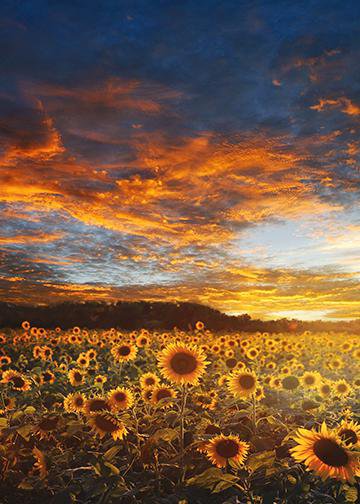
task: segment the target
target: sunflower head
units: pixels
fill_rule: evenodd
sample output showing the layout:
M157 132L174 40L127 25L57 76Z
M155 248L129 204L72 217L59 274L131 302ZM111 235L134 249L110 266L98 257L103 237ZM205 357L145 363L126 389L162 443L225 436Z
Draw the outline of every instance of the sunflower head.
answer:
M180 344L170 344L163 350L158 358L158 362L161 374L167 379L172 382L179 385L190 384L197 384L205 369L208 363L206 360L205 354L199 349L194 346L188 346L178 343Z
M231 435L229 436L220 435L213 438L205 445L204 450L211 462L218 467L225 467L229 461L235 462L236 464L240 465L244 462L249 450L249 445L245 442L241 441L239 437Z
M136 346L131 344L132 343L122 343L116 345L112 347L111 352L114 358L117 362L127 362L135 359L137 354L137 348Z
M343 420L337 430L338 435L342 441L347 447L356 446L360 446L360 424L354 421Z
M88 419L88 423L91 427L94 432L101 438L108 434L110 434L114 440L121 440L127 434L127 430L123 422L122 422L117 418L109 413L105 412L98 412L92 414Z
M155 374L151 372L143 373L140 377L140 384L141 388L153 388L158 385L159 385L160 381L159 377Z
M89 399L87 399L84 405L84 412L89 415L90 414L97 412L106 411L110 411L111 408L109 402L105 397L100 396L96 396Z
M108 402L111 408L111 410L116 411L124 410L132 407L134 403L134 397L133 393L129 390L125 388L118 387L118 388L111 390L108 395Z
M176 391L170 387L166 386L159 386L149 390L152 390L151 397L151 403L154 405L159 405L159 402L162 407L169 407L173 401L173 400L176 396Z
M235 397L244 398L250 397L255 391L257 386L257 377L253 372L249 370L239 371L232 373L229 377L228 382L228 386L230 391Z
M336 433L329 430L324 422L321 427L320 431L303 429L298 429L297 433L293 438L298 444L290 450L293 457L297 462L304 463L308 469L313 471L323 479L332 478L339 480L353 482L355 473L358 469L358 461L346 447Z

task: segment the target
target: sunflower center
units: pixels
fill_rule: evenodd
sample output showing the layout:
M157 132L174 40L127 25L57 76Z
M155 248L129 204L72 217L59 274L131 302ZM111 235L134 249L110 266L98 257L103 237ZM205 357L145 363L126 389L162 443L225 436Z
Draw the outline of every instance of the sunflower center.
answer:
M100 429L101 431L110 433L115 431L119 428L118 427L114 422L109 419L108 419L101 415L97 415L99 416L96 416L95 421L96 427Z
M52 377L52 375L50 373L46 372L43 375L44 382L45 381L50 381Z
M122 356L127 356L129 355L131 350L130 350L129 346L123 345L125 346L121 346L118 350L118 353Z
M77 397L75 400L75 405L78 407L82 406L84 402L83 398L81 397Z
M194 356L184 352L178 352L171 358L170 365L174 372L178 374L183 375L189 374L196 370L197 366L197 361Z
M157 394L157 400L159 401L165 398L171 397L171 392L167 390L163 389L165 390L160 390Z
M239 449L238 445L235 441L228 439L224 440L220 440L216 445L216 450L217 454L224 458L230 458L235 457L238 453Z
M74 379L79 382L82 381L82 375L80 373L76 372L74 374Z
M315 442L313 448L315 454L323 463L328 465L332 467L341 467L346 466L349 460L349 457L347 453L336 441L330 439L326 439L322 438Z
M231 369L235 367L237 363L237 360L234 358L230 358L226 360L226 366Z
M146 385L154 385L155 383L155 382L154 378L150 377L147 377L145 381Z
M255 380L253 376L249 375L244 375L240 376L238 381L240 386L244 389L247 390L251 389L253 388L255 384Z
M330 394L331 390L330 386L328 385L323 385L321 389L321 392L326 395Z
M24 378L18 377L20 376L16 376L12 378L12 380L14 387L19 388L23 387L25 383L23 379Z
M344 384L339 384L337 388L338 392L343 393L347 391L347 386Z
M94 412L104 410L104 409L109 410L109 407L106 401L102 399L96 399L92 400L89 406L89 410L90 412Z
M126 394L122 392L117 392L114 396L115 401L120 402L122 402L126 400Z
M356 432L350 429L342 429L339 433L339 434L341 438L345 443L346 444L356 444L358 440L358 436L357 436Z

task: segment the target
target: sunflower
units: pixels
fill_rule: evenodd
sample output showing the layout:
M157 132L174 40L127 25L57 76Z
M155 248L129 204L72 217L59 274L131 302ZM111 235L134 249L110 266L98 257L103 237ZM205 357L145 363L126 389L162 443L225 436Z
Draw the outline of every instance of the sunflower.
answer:
M25 391L29 390L31 388L30 381L23 375L19 372L14 370L8 370L3 373L1 383L6 383L11 384L14 390Z
M322 381L318 386L318 391L321 396L321 397L326 398L330 396L332 392L332 388L330 382L326 381Z
M141 393L141 396L144 402L149 403L151 403L152 399L153 389L151 388L145 388L147 389L143 389Z
M103 375L96 375L94 379L94 384L99 387L100 387L106 383L107 381L107 377Z
M34 469L39 471L40 479L42 479L46 478L48 472L47 471L47 466L45 456L45 454L40 450L36 447L34 447L32 451L33 457L35 458Z
M332 478L344 481L353 482L357 468L358 462L356 458L343 444L341 440L335 433L329 430L324 422L319 431L299 428L294 438L297 443L296 447L290 449L291 454L296 461L306 464L308 470L314 471L324 480L328 478Z
M249 449L248 443L241 441L239 437L231 435L228 436L220 435L213 438L205 445L204 450L211 462L218 467L225 467L229 461L235 462L236 464L241 465L244 461L248 453Z
M36 431L40 434L40 437L45 438L50 436L53 431L57 430L60 417L56 415L49 415L42 417L36 427Z
M229 376L228 383L228 387L231 393L236 397L243 398L247 398L251 396L255 392L257 385L257 377L253 372L249 370L239 371L235 372Z
M84 384L85 380L85 376L83 372L83 371L80 370L75 368L76 369L71 369L68 373L68 377L70 382L72 386L79 386Z
M159 385L160 381L159 377L155 374L151 372L143 373L140 377L140 384L141 388L152 388L158 385Z
M187 346L180 344L170 344L163 350L158 358L158 365L163 376L170 381L176 384L197 384L200 377L203 374L208 363L206 360L205 354L194 346Z
M317 387L321 381L321 375L317 372L306 372L301 376L301 381L303 386L308 389L312 389L317 388Z
M49 383L51 384L55 382L55 376L51 371L47 370L41 373L41 379L40 383L42 384Z
M210 393L206 393L202 392L203 393L198 393L194 394L193 400L195 404L206 410L213 410L215 409L217 405L217 401L216 397L211 397Z
M64 400L64 408L66 412L82 412L85 404L86 399L84 395L80 393L71 393L66 396Z
M347 381L343 379L339 380L335 383L335 393L340 396L342 397L346 397L347 396L352 392L352 388L351 387Z
M134 403L134 397L133 393L129 390L125 388L118 387L115 389L109 391L107 398L108 398L108 402L110 406L113 411L125 410L126 409L131 408Z
M136 339L136 345L139 347L145 347L149 345L150 341L149 337L145 334L140 334Z
M126 362L135 359L137 354L137 347L128 343L124 343L113 346L111 350L111 353L116 361L119 362Z
M343 420L337 430L337 433L340 438L347 447L354 446L360 447L360 424L354 421L350 420Z
M88 419L88 423L91 427L94 432L102 439L106 434L110 434L114 440L121 440L127 434L127 430L124 424L118 419L113 415L106 412L99 412L91 415Z
M286 390L295 390L300 384L299 380L296 376L292 375L287 375L281 380L282 388Z
M109 401L104 397L100 396L96 396L89 399L87 399L84 405L84 412L89 415L89 414L102 411L110 411L111 407Z
M162 401L162 406L165 407L169 407L172 401L176 396L176 391L170 387L166 386L162 385L164 386L159 386L152 389L151 399L151 403L157 406L159 402Z
M3 397L0 401L0 414L3 414L5 411L15 409L16 405L16 399L13 397Z
M197 321L195 325L195 326L198 331L202 331L205 327L204 323L201 321Z

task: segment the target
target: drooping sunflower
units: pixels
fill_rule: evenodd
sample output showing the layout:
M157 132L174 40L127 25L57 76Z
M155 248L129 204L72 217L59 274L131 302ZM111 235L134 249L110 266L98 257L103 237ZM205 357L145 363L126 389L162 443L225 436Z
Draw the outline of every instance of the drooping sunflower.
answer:
M39 434L41 438L51 437L52 433L58 429L58 425L60 420L59 416L55 414L50 414L52 415L47 415L42 417L39 422L35 428L36 432Z
M172 401L176 396L177 395L175 390L170 387L163 385L164 386L160 386L153 388L155 389L149 389L152 390L151 399L151 403L157 406L159 402L162 401L162 406L164 407L168 407L171 405Z
M36 447L34 447L32 451L32 453L35 459L34 468L34 470L38 470L39 472L40 479L45 479L48 473L45 454L40 450Z
M106 397L96 396L86 400L83 408L85 413L89 415L89 414L97 412L106 411L110 411L111 407L109 402Z
M14 370L8 370L4 372L3 371L1 383L3 383L11 385L14 390L22 391L26 391L30 389L31 388L30 381L23 375L19 372Z
M343 420L337 430L337 433L340 438L347 447L360 447L360 424L352 420Z
M249 370L243 371L238 371L231 374L228 379L228 387L231 393L236 397L243 398L247 398L251 396L255 392L258 382L255 373Z
M193 398L193 402L197 405L206 410L213 410L215 409L217 405L217 401L216 397L211 397L210 393L200 392L202 393L198 393L194 394Z
M140 384L141 388L152 388L158 385L159 385L160 381L159 377L154 373L150 372L149 372L142 374L140 377Z
M114 416L107 412L100 412L94 413L88 418L88 423L91 427L94 432L102 439L106 434L110 434L114 440L121 440L127 434L127 430L123 422Z
M231 435L227 436L223 435L219 435L211 439L204 447L205 453L212 463L218 467L225 467L230 460L240 465L244 462L249 450L249 444L243 441L242 442L238 436Z
M3 397L2 400L0 398L0 414L3 414L5 411L14 409L16 406L16 401L15 397Z
M107 398L112 411L118 411L127 409L131 408L134 403L134 397L133 393L129 390L125 388L118 387L115 389L109 391Z
M358 465L358 461L354 455L346 448L339 437L333 431L329 430L324 422L319 431L299 428L294 438L297 443L296 447L290 449L292 456L297 462L304 463L308 470L312 470L316 473L324 480L328 478L332 478L344 481L353 482Z
M84 395L80 393L71 393L66 396L64 400L64 408L66 412L82 412L85 404L86 399Z
M76 369L71 369L68 373L68 377L70 382L72 386L79 386L84 384L85 382L85 375L82 370Z
M137 348L136 346L129 343L124 343L113 346L111 350L111 353L116 361L119 362L127 362L136 358L137 352Z
M158 357L158 363L161 373L165 378L174 383L179 385L188 384L197 384L199 379L204 372L208 363L205 355L201 350L194 346L186 346L180 343L178 344L170 344L162 351Z

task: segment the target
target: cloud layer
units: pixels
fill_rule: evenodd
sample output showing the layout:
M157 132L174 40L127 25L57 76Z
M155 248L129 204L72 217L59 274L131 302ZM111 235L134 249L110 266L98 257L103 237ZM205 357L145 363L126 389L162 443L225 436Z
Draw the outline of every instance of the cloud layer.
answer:
M246 312L263 317L321 314L325 318L360 318L358 262L359 252L359 123L360 119L359 66L360 33L355 20L359 5L324 4L321 23L317 16L321 2L309 7L279 3L270 10L268 2L241 5L237 2L173 2L160 6L157 2L109 3L109 8L82 9L80 4L33 2L31 7L3 5L3 76L0 82L0 296L5 300L38 303L67 299L177 299L203 302L232 313Z

